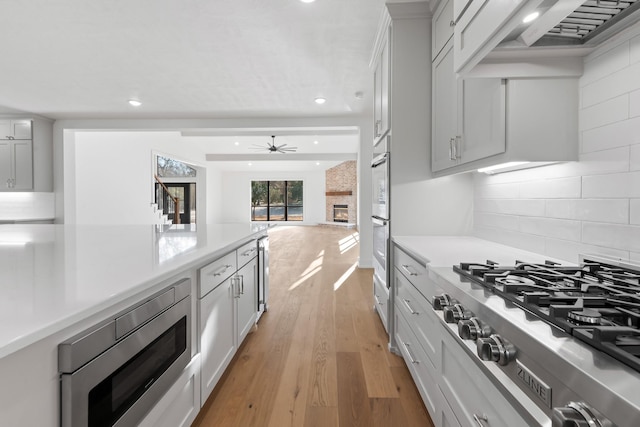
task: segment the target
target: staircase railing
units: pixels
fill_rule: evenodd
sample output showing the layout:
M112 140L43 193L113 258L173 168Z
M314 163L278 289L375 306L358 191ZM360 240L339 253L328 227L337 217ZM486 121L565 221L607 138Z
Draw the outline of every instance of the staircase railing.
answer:
M164 199L163 194L167 194L168 198L173 202L174 211L174 221L173 219L174 224L181 224L180 217L180 199L172 195L169 191L165 184L161 181L157 175L154 175L155 180L159 183L162 188L164 192L162 195L158 195L157 199L159 204ZM162 206L162 209L165 210L165 206ZM170 209L166 211L170 213Z

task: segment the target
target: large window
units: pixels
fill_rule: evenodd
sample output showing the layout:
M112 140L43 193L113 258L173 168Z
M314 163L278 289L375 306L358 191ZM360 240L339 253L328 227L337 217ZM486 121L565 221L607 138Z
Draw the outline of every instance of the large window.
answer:
M303 221L303 181L252 181L251 186L252 191L251 210L251 221Z

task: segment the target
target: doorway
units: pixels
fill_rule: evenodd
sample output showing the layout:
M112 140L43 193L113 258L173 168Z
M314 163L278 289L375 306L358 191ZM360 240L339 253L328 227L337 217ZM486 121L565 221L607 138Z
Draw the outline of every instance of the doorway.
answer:
M180 224L191 224L196 222L195 190L195 183L175 183L165 182L164 184L168 191L164 191L160 184L156 183L156 202L172 222L176 223L176 217L175 206L171 197L179 199L179 210L178 214L180 218Z

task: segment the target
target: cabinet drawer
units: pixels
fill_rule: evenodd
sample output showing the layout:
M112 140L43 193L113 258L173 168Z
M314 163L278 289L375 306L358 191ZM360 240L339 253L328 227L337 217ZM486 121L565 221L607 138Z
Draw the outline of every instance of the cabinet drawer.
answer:
M414 381L429 413L433 417L440 405L439 402L442 398L439 394L441 393L438 387L438 374L433 368L421 346L417 343L417 339L403 314L396 311L395 316L396 342Z
M208 293L229 277L237 270L236 251L233 251L202 268L199 272L199 290L198 297L202 298Z
M395 245L394 250L394 265L412 284L422 292L422 290L427 284L427 267Z
M395 280L395 303L397 312L402 312L405 317L410 323L411 327L419 342L428 357L429 361L434 369L439 369L438 365L441 339L440 341L439 331L441 327L438 317L434 313L432 308L423 295L418 292L408 281L402 274L395 270L396 277Z
M385 286L379 281L375 275L373 276L374 288L374 302L376 310L380 317L384 327L388 334L389 301L389 293Z
M245 265L255 257L257 256L257 240L251 240L251 241L237 249L237 265L238 269Z
M528 420L524 419L485 375L473 359L476 355L471 355L453 338L449 332L443 331L442 336L442 381L441 386L442 392L462 425L475 425L479 422L473 418L484 418L484 425L495 427L523 426L531 425Z

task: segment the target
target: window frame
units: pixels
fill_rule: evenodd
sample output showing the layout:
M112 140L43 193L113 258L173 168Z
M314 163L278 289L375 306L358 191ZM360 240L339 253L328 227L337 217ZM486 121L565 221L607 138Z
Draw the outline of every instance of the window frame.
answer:
M277 180L261 180L251 179L251 222L300 222L304 221L304 181L299 179L297 180L285 180L281 179ZM254 183L266 183L266 204L254 204L254 200L253 189ZM300 203L290 203L289 198L289 191L290 183L294 182L300 182L302 189L302 196L300 199ZM285 183L282 189L283 193L283 201L277 205L272 204L271 200L272 196L271 193L272 183ZM281 208L284 210L282 219L273 219L272 216L271 209L276 207ZM257 219L255 215L255 208L266 208L266 219ZM289 212L293 208L300 208L302 212L299 216L300 219L291 219L292 216L298 217L298 215L291 215Z

